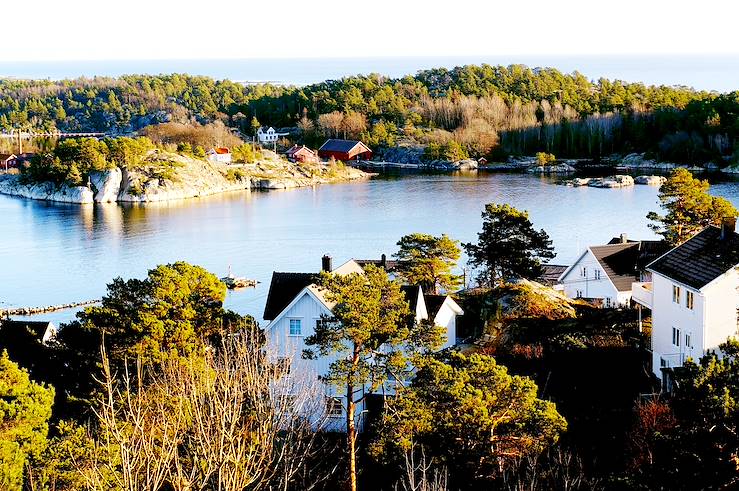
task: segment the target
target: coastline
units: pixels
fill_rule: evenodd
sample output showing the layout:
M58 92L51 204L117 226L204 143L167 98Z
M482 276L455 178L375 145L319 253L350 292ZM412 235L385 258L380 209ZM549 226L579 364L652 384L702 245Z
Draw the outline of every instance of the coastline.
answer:
M266 171L257 165L247 166L230 165L227 169L238 169L244 174L231 181L215 165L201 161L188 160L182 169L178 169L178 176L174 179L150 179L141 173L119 168L92 173L87 186L74 186L46 181L37 183L23 183L18 175L0 175L0 194L42 201L87 205L97 203L148 203L173 201L196 198L237 191L266 190L280 190L368 179L378 174L365 172L348 166L331 174L312 169L308 172L288 165Z

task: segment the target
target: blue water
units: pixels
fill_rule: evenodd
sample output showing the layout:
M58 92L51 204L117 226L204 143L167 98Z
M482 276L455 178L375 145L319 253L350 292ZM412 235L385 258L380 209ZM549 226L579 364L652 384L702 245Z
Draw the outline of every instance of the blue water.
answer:
M617 55L595 56L539 56L535 55L515 56L498 55L492 56L341 58L198 60L137 60L93 61L15 62L0 62L0 77L51 79L103 76L115 76L134 73L154 74L165 73L186 73L245 82L268 82L301 85L358 74L379 73L392 77L414 74L419 70L437 67L452 68L459 65L488 63L494 65L520 63L535 67L554 67L567 73L577 70L593 80L603 77L650 84L683 85L702 90L731 91L739 89L739 54L729 55L653 55L633 56Z

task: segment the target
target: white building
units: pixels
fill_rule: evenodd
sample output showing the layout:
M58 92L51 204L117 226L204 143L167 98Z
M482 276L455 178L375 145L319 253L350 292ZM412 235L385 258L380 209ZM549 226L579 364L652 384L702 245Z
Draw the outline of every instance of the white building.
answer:
M628 241L623 234L621 237L612 239L610 243L606 245L588 247L573 264L563 272L558 280L565 295L571 298L581 298L599 301L604 308L629 306L632 295L632 284L645 279L644 267L653 259L666 251L667 247L663 241Z
M211 149L206 152L207 159L211 162L230 164L232 161L232 155L229 149L225 147L217 147Z
M729 221L721 228L710 226L679 246L671 250L647 266L652 282L634 283L633 288L633 298L636 303L652 310L652 331L651 338L653 373L663 380L663 384L669 389L669 375L670 369L682 366L687 358L697 360L709 351L717 351L720 344L739 333L737 327L737 309L739 305L739 275L736 270L739 263L739 235L734 232L734 221Z
M265 129L260 127L257 131L257 135L259 143L264 144L271 144L277 142L278 139L283 136L286 136L290 133L279 133L272 127Z
M274 272L263 317L269 322L265 330L268 344L274 356L291 359L291 370L317 377L328 373L330 365L342 355L336 354L311 360L303 359L302 352L309 347L304 342L305 338L314 334L316 326L332 315L333 304L327 300L315 282L317 275L312 273L290 273ZM456 317L464 312L450 296L424 295L419 286L402 286L403 291L415 316L416 322L430 318L447 329L447 341L444 347L453 346L456 340ZM345 423L345 393L338 387L325 386L326 410L329 417L328 429L343 430ZM331 270L331 259L324 256L323 269L337 274L364 273L363 267L358 262L351 260L335 269ZM367 398L357 408L357 424L361 427L363 413L366 409ZM392 387L385 387L386 394L392 392Z

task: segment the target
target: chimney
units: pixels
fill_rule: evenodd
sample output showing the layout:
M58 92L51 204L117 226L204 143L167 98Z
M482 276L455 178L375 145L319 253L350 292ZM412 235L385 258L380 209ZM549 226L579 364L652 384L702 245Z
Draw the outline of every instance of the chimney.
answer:
M329 272L331 272L333 268L332 267L332 257L329 255L324 255L322 258L322 271Z
M628 242L627 235L626 233L622 233L621 235L620 233L620 243L624 244Z
M725 217L722 219L720 239L724 240L728 238L735 232L736 224L736 217Z
M383 269L386 269L387 261L386 254L383 253L381 256L381 265Z

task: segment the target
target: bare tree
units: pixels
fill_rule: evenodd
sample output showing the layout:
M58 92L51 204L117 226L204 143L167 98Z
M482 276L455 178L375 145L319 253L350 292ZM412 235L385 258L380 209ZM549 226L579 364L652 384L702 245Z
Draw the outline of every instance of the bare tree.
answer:
M107 357L103 351L103 399L95 410L99 425L96 437L96 455L111 452L114 458L98 459L104 464L84 466L89 489L106 489L105 484L126 490L159 490L162 486L184 491L205 490L234 491L246 489L285 489L318 450L316 429L321 427L324 402L322 389L316 380L290 373L290 362L269 356L259 343L255 334L228 338L201 357L167 359L158 367L145 370L138 364L134 383L127 370L120 381L111 373Z
M339 133L342 129L344 116L341 112L337 111L332 111L334 112L318 115L318 125L326 136L338 137Z

